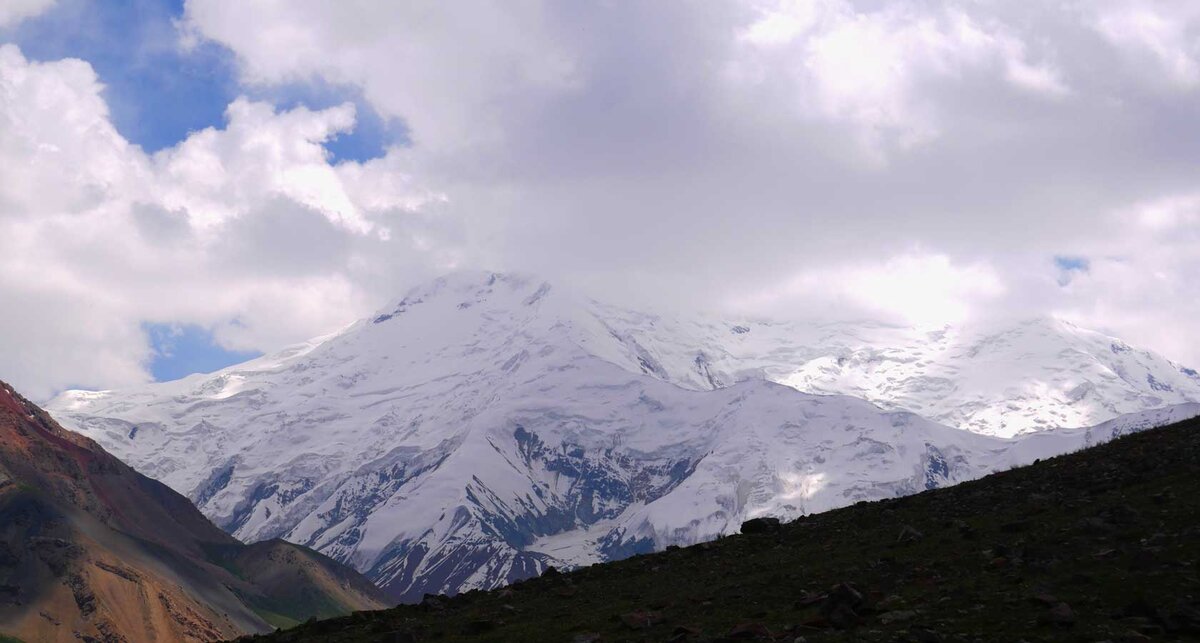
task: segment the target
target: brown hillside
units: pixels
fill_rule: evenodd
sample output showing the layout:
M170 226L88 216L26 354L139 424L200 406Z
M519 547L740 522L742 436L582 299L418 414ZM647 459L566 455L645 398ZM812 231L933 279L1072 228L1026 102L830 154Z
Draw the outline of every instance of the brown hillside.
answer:
M29 641L209 641L268 630L306 620L384 606L384 600L371 584L355 572L315 552L280 541L245 546L210 523L186 499L160 483L140 475L88 439L62 428L41 410L0 381L0 633Z

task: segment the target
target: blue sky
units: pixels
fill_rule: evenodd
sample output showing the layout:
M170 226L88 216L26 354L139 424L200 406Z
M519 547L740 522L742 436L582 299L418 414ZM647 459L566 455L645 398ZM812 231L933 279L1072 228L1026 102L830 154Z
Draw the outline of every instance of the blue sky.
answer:
M1076 273L1082 273L1086 274L1090 269L1090 261L1085 257L1059 255L1054 258L1054 263L1059 272L1058 282L1060 286L1065 286L1069 284Z
M143 327L154 350L154 356L150 366L151 375L158 381L168 381L177 379L193 373L207 373L260 356L257 352L229 351L219 346L214 340L210 331L197 325L182 325L145 323Z
M116 128L127 139L151 153L176 144L193 131L224 124L224 108L239 95L271 101L284 110L301 104L315 110L350 101L357 105L356 129L326 144L334 160L362 161L382 156L389 145L408 141L402 122L382 118L362 98L358 90L318 83L270 88L243 87L238 84L235 55L219 45L206 41L188 50L181 49L175 23L182 15L183 0L63 0L40 16L22 22L3 39L16 43L28 59L42 61L79 58L90 63L107 89L105 94Z
M183 13L183 0L61 0L54 8L9 30L1 39L17 44L28 59L45 62L75 57L89 62L106 88L105 95L114 125L125 138L151 153L176 145L194 131L225 125L225 107L239 95L270 101L282 110L302 105L315 110L352 101L357 106L355 131L342 135L326 144L333 161L363 161L382 156L389 145L407 143L407 133L399 119L384 119L363 100L359 90L320 83L266 88L245 87L238 84L236 60L230 50L206 41L186 51L180 47L175 22ZM228 351L215 342L211 330L194 324L146 323L142 327L155 353L148 369L157 381L169 381L197 372L209 372L261 355L256 352Z
M172 20L180 15L183 3L167 0L113 0L109 1L65 0L41 16L19 23L11 38L31 60L50 61L71 57L88 61L107 88L105 95L116 127L126 138L150 153L175 144L192 131L222 124L225 107L238 93L232 53L209 43L181 52Z

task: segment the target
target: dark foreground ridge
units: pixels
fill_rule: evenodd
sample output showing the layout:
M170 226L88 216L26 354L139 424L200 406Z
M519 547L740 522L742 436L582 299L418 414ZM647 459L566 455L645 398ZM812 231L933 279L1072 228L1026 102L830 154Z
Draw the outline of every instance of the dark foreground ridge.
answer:
M1101 641L1200 640L1200 421L1194 420L1126 437L1098 447L951 487L893 500L860 504L779 526L763 520L747 527L751 534L563 573L553 573L492 592L470 592L453 598L429 597L422 604L316 622L254 640L283 641L723 641L732 640L819 641Z

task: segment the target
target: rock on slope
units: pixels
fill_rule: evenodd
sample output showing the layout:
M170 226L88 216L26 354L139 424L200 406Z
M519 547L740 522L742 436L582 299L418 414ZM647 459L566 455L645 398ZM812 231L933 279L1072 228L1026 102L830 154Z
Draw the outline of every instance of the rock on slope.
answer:
M217 524L245 540L281 538L313 547L364 572L398 599L497 585L537 573L547 566L609 560L673 544L693 543L732 531L747 515L795 516L871 499L907 494L1083 446L1097 433L1081 430L1013 441L947 428L903 411L884 411L863 400L834 395L809 395L770 380L795 382L838 367L862 373L844 380L862 388L878 377L875 395L929 408L955 400L990 410L1016 388L1032 390L1020 402L1030 414L1077 404L1090 419L1192 398L1192 376L1152 354L1114 349L1099 340L1086 331L1040 322L979 343L927 336L916 349L896 338L919 336L903 329L830 327L668 320L578 299L542 283L503 275L460 275L435 282L334 336L216 373L126 391L65 393L50 405L60 419L91 436L142 470L188 495ZM996 365L1019 361L1028 366L1108 359L1127 375L1080 367L1080 373L1033 370L1047 380L1023 380ZM966 365L993 367L991 378L968 377ZM1143 391L1151 380L1172 388L1153 397ZM947 374L942 357L963 381L933 384ZM1062 388L1089 390L1067 405ZM1037 421L1050 424L1059 416L1049 412Z
M317 616L329 616L386 605L375 588L357 573L317 553L280 541L244 546L207 520L183 497L159 483L138 474L83 436L64 430L42 411L0 382L0 632L30 641L213 641L245 633L262 632Z

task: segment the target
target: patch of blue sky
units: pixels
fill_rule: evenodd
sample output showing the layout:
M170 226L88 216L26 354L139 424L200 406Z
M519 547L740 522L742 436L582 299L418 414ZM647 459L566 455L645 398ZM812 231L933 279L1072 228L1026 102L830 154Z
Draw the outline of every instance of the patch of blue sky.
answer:
M150 368L152 376L158 381L169 381L178 379L194 373L208 373L258 357L262 353L245 351L230 351L218 345L209 330L197 325L145 323L143 329L149 339L154 352Z
M325 144L333 163L348 161L362 162L384 156L390 146L405 146L411 143L406 124L400 119L381 116L365 99L357 88L343 85L332 85L317 79L306 83L264 88L251 88L243 93L249 97L270 102L282 110L303 106L313 110L319 110L350 102L355 105L355 125L351 132L343 132Z
M226 106L239 96L271 102L281 111L301 105L317 110L352 101L356 107L356 127L326 143L331 162L364 161L384 155L390 146L409 144L408 132L402 120L379 116L356 88L316 82L275 87L247 87L239 84L236 57L228 49L211 42L200 42L189 48L181 48L177 23L183 13L183 0L59 0L49 11L0 31L0 42L14 42L28 59L43 62L75 57L91 64L101 82L114 126L126 139L150 153L176 145L193 132L209 127L224 127ZM150 370L157 381L168 381L198 372L210 372L259 356L255 352L228 351L217 344L208 330L194 325L144 323L143 327L155 351Z
M239 84L236 56L219 44L202 41L189 48L181 47L177 23L183 13L183 0L60 0L49 11L0 32L0 41L16 43L28 59L44 62L76 57L90 63L105 86L105 96L115 128L128 140L150 153L175 145L194 131L225 125L225 109L239 95L272 102L283 110L299 105L320 109L350 101L356 104L356 127L326 144L332 162L369 160L383 155L389 146L409 142L402 120L384 118L372 109L356 89L315 82L281 87L245 87Z
M1090 265L1089 261L1086 257L1071 256L1056 256L1054 259L1055 264L1060 270L1069 271L1075 271L1088 272Z
M182 14L182 0L60 0L54 7L37 17L21 22L3 38L18 45L27 58L43 62L75 57L89 62L106 88L104 94L114 126L128 140L151 152L170 147L187 137L188 133L224 123L225 108L238 93L235 56L224 48L208 42L188 49L181 48L175 22Z
M1059 272L1058 282L1060 286L1065 286L1070 283L1075 273L1088 273L1090 269L1090 262L1086 257L1058 255L1054 257L1054 263Z

